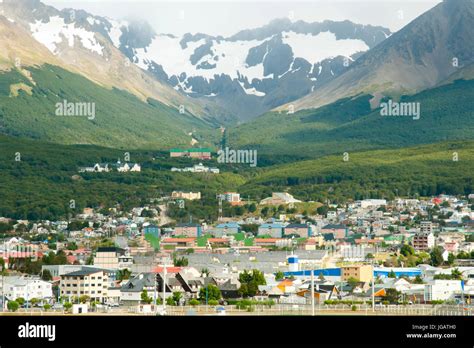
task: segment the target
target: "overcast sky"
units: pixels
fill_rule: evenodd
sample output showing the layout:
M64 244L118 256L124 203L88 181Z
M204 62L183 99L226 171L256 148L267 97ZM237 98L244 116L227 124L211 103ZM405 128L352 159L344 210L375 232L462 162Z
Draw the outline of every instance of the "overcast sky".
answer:
M424 12L437 4L442 0L310 0L303 1L279 0L253 1L247 0L239 1L221 0L207 1L191 0L185 1L167 0L42 0L60 9L69 7L79 9L83 9L94 14L119 19L133 18L146 20L153 26L158 33L169 33L179 36L188 32L195 33L199 32L214 35L229 36L243 29L255 28L264 25L273 19L286 17L295 20L304 20L309 22L320 21L327 19L336 20L343 20L347 19L360 24L382 25L396 31Z

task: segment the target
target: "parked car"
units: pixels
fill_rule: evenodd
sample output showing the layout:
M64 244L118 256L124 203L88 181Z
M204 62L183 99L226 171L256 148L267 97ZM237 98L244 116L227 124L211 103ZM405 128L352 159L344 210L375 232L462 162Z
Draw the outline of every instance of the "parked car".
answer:
M226 315L226 312L225 307L221 306L216 307L215 309L217 313L217 315Z

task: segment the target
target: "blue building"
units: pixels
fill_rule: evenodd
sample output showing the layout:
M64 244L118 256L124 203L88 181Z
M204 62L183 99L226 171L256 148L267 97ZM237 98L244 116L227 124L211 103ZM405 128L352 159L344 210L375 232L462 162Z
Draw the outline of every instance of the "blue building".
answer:
M240 225L236 222L225 222L227 223L222 223L217 225L215 229L213 229L213 234L217 237L224 235L236 234L240 232L241 230Z
M158 226L154 225L148 225L143 228L143 232L145 236L150 235L154 236L154 237L158 238L160 234L160 230Z
M274 238L282 238L283 235L284 225L280 223L267 223L260 225L258 229L258 236L268 235Z

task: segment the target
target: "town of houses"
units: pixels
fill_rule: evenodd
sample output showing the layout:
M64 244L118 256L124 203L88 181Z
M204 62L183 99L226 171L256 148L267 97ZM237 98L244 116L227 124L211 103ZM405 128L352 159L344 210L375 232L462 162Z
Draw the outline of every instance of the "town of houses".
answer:
M72 306L75 313L90 311L93 306L141 311L158 302L178 307L192 304L225 306L243 299L292 305L351 303L370 303L380 305L397 305L438 304L470 306L474 290L474 196L458 197L445 195L423 199L368 199L340 205L328 204L305 214L295 213L290 209L305 203L286 192L276 192L255 204L260 208L255 213L237 217L220 216L218 221L211 223L196 220L176 221L165 215L168 203L201 199L201 192L176 191L148 206L137 207L127 212L112 208L107 216L88 207L72 221L15 221L0 217L0 224L5 227L0 246L0 259L2 263L1 298L3 310L17 310L11 303L18 303L20 308L63 309ZM233 207L244 204L238 192L224 192L218 196ZM252 293L242 275L256 270L261 275ZM259 213L263 207L288 207L268 219ZM218 289L218 295L208 299L210 289Z

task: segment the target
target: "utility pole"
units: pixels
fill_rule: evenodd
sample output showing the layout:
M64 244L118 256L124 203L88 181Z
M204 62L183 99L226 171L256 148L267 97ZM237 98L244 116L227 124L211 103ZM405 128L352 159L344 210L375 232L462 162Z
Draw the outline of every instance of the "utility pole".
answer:
M166 271L167 273L166 266L166 261L164 262L163 271L163 315L164 315L166 308L166 302L165 298L166 294Z
M154 279L154 299L155 311L157 311L157 274L155 274Z
M316 315L315 314L315 310L314 287L314 267L311 267L311 293L312 303L312 316Z
M372 262L372 294L372 311L375 312L375 283L374 270L374 266L373 268L374 263Z
M5 264L3 264L2 269L2 312L4 312L5 308L5 294L4 281L5 273L7 272L4 272L5 266ZM6 250L5 239L3 235L3 249L2 258L4 254L5 255L8 256Z

